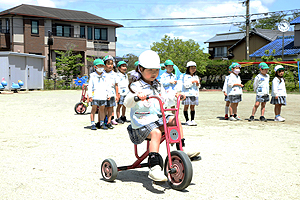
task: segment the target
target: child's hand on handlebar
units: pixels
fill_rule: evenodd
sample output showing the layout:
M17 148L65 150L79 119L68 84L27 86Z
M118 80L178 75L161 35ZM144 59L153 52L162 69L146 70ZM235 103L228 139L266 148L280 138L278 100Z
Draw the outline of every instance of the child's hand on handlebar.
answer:
M181 100L184 100L186 98L185 94L184 94L180 92L176 93L175 95L177 99L180 95L182 95L181 98Z
M142 93L138 93L137 95L142 101L145 100L146 100L147 96L147 95L141 92Z

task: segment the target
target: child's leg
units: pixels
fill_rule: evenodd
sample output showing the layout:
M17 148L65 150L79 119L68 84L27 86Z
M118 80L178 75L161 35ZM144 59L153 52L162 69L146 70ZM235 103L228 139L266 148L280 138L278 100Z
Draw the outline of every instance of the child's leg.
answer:
M190 108L191 120L194 120L195 114L195 105L190 105Z
M281 111L281 106L283 105L279 104L275 104L275 106L274 111L276 116L279 115L280 115Z
M162 134L161 130L158 128L154 129L150 132L150 133L148 137L150 139L151 139L149 147L149 152L154 152L158 153L159 152L159 148Z
M104 123L105 115L105 106L99 106L98 116L99 118L99 122L103 121Z
M225 108L225 116L227 113L227 116L230 109L231 109L230 104L230 102L228 101L226 101Z
M256 101L254 106L252 110L252 116L254 116L256 112L258 107L259 107L260 103L261 102ZM263 103L262 102L262 104L263 104Z
M126 111L126 107L123 105L121 105L122 109L122 116L125 116Z
M122 106L121 104L118 104L117 109L116 108L117 119L121 118L120 117L120 110Z
M97 105L93 105L92 108L90 116L91 122L95 122L94 121L95 114L97 110Z
M232 109L230 114L231 116L235 114L236 116L237 112L237 109L238 103L231 103L230 105Z
M175 115L175 111L171 111L173 112L171 113ZM173 108L175 108L175 106L170 107Z
M113 107L106 107L107 111L107 116L108 120L107 124L110 124L111 123L111 119L113 111Z
M264 116L265 110L265 108L266 102L262 102L261 105L261 116Z
M186 122L189 121L188 114L188 109L189 105L184 105L184 110L183 110L186 121Z

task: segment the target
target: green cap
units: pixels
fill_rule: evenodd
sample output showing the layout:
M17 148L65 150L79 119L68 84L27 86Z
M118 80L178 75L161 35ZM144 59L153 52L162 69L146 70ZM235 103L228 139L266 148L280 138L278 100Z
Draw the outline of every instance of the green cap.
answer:
M124 61L119 61L117 65L117 67L119 67L124 64L127 66L127 63Z
M238 63L234 62L230 65L229 70L230 71L232 71L233 68L237 67L241 68L241 65Z
M139 65L139 61L136 61L134 64L135 68L136 67Z
M104 64L103 60L98 58L99 59L95 59L93 63L94 66L100 65L104 65Z
M114 61L114 58L110 55L108 55L104 57L103 60L103 61L112 60Z
M170 60L166 60L164 64L165 66L170 65L174 65L174 63Z
M257 66L261 69L269 69L268 65L266 63L262 62Z

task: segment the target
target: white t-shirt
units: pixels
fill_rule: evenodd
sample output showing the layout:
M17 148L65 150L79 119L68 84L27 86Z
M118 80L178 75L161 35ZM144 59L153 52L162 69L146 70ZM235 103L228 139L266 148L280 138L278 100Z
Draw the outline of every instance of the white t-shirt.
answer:
M242 93L242 88L239 86L232 86L235 84L241 84L241 81L240 76L236 75L233 73L231 73L228 78L228 88L227 86L228 95L241 95Z
M264 75L262 75L261 73L257 75L254 80L253 87L253 88L257 95L269 95L269 76L268 74Z
M272 97L281 96L287 96L285 84L285 82L283 78L281 78L281 83L280 80L278 77L275 77L272 82Z

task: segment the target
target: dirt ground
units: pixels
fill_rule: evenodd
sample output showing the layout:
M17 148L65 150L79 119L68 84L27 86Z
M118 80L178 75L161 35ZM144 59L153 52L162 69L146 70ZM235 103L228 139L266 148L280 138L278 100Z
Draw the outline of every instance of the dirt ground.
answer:
M80 101L81 91L34 91L15 94L0 94L1 111L0 120L0 199L102 199L106 198L117 199L246 199L300 199L300 129L299 125L300 111L300 94L289 94L287 98L287 105L282 110L282 116L286 118L286 122L274 122L274 106L268 103L266 109L267 122L254 121L250 122L244 119L249 118L255 99L255 93L243 93L243 99L238 108L238 115L244 120L234 122L224 120L224 98L221 92L200 92L200 106L196 107L196 121L199 125L195 127L183 126L187 149L200 150L202 160L192 162L193 168L193 178L190 186L182 191L175 191L166 184L160 186L152 184L151 180L147 178L148 169L144 168L119 172L117 178L113 183L105 182L102 178L100 169L102 161L106 158L112 158L118 166L129 165L135 161L133 146L129 139L126 129L127 125L116 125L115 129L106 131L101 130L93 131L83 128L90 125L89 114L81 115L75 114L74 109L75 104ZM164 142L160 151L165 159L166 153ZM145 149L145 142L137 148L141 151ZM259 118L260 114L258 110L255 117ZM183 119L182 110L179 117Z

